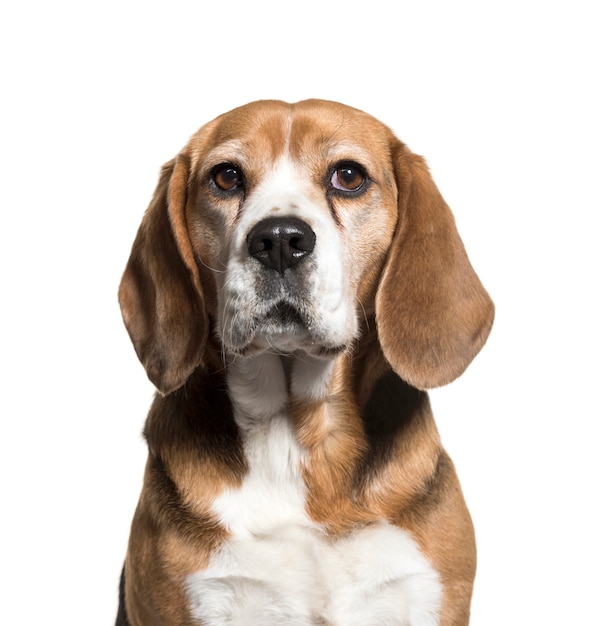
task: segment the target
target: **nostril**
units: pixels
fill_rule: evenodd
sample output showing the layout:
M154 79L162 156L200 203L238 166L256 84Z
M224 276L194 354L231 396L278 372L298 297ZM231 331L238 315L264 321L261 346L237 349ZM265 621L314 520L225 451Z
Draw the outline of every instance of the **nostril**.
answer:
M294 237L289 240L289 246L297 250L303 250L303 246L302 239L298 237Z
M247 245L249 254L268 268L274 270L283 275L286 269L295 267L302 259L310 254L314 249L316 238L314 231L306 222L297 218L286 217L268 218L256 224L247 236Z
M273 241L270 239L263 239L261 243L262 245L263 250L268 251L273 249Z

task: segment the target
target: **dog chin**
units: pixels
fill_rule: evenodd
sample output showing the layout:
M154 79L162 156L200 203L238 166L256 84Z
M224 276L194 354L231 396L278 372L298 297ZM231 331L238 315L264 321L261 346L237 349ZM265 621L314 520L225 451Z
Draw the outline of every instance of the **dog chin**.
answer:
M335 337L338 341L326 336L326 332L322 329L318 330L317 325L306 321L305 314L290 304L279 302L257 320L253 320L250 330L246 327L245 332L234 333L237 339L244 338L240 341L231 342L224 346L228 352L241 356L253 356L265 352L275 353L283 355L305 355L322 358L331 358L348 349L349 341L343 342L341 337Z
M297 329L280 330L273 332L267 332L258 333L254 338L251 344L251 348L258 352L268 351L283 354L293 354L299 352L309 352L318 348L312 340L309 333L304 329L295 328Z
M314 339L306 328L297 326L290 327L262 328L257 331L249 343L239 349L232 349L231 352L240 356L250 357L267 352L288 356L298 356L302 355L326 359L333 358L348 348L346 344L337 345Z

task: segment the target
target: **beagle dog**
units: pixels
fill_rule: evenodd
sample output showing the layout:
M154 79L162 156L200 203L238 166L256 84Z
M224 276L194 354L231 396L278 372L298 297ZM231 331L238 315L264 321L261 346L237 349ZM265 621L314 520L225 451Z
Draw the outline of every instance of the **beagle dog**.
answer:
M141 224L118 292L123 317L139 359L157 390L145 427L148 455L144 483L132 527L122 578L119 626L249 625L419 626L468 624L476 557L473 527L453 465L442 446L425 391L458 378L484 344L493 322L493 304L469 262L451 213L420 157L412 153L385 125L361 111L331 101L309 100L294 104L261 100L230 111L201 128L163 169L155 193Z

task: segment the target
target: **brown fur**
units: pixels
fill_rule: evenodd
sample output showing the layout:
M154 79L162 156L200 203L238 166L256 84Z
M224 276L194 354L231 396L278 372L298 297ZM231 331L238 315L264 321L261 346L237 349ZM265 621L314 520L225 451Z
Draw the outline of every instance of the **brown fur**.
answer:
M213 272L223 269L222 240L233 229L234 215L211 209L202 186L213 163L208 155L223 141L240 140L255 177L263 174L283 149L291 119L290 150L322 179L326 171L316 171L324 143L351 139L365 146L374 158L368 166L375 180L376 221L362 222L361 243L351 242L360 279L356 290L362 307L360 339L336 360L329 397L315 403L296 398L290 406L298 439L308 452L309 464L304 470L309 515L334 535L382 518L408 530L441 575L444 591L441 625L467 625L475 564L474 532L451 460L442 448L425 389L447 383L461 374L483 345L492 325L493 305L469 263L451 213L434 184L423 160L409 151L385 126L360 111L319 100L295 104L256 102L214 120L198 132L176 159L165 165L153 199L141 224L119 291L124 320L139 357L158 391L144 430L150 451L143 489L133 524L126 566L126 608L131 625L190 624L183 584L186 575L207 566L210 554L227 536L209 511L212 501L226 486L239 486L247 469L225 384L225 356L213 331L213 318L219 306ZM349 233L358 217L353 206L347 212L339 200L333 214L341 233Z

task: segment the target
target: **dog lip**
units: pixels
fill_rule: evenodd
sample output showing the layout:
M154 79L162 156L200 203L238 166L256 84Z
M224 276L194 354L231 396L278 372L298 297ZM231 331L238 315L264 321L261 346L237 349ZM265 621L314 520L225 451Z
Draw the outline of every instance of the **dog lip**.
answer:
M250 327L245 328L245 332L235 336L236 341L224 342L225 349L231 354L235 354L239 356L249 356L266 351L271 351L281 354L297 354L302 353L321 358L332 358L348 349L350 342L342 341L336 342L324 337L326 333L321 333L317 326L309 316L309 311L302 311L299 305L285 298L273 303L254 317L251 322Z
M314 340L304 328L298 329L288 328L284 330L280 329L257 332L248 343L237 347L227 346L227 350L232 354L239 356L248 357L264 352L274 352L280 354L303 354L325 359L333 358L349 349L349 345L344 343L335 345L322 343Z
M291 327L297 325L305 328L305 323L302 315L292 304L285 302L279 302L268 310L264 317L264 321L271 321L276 322L283 326L287 326Z

